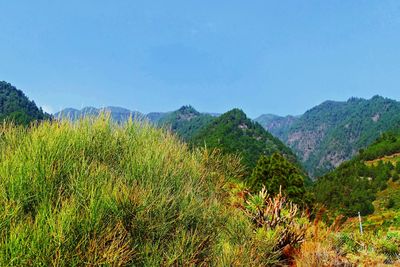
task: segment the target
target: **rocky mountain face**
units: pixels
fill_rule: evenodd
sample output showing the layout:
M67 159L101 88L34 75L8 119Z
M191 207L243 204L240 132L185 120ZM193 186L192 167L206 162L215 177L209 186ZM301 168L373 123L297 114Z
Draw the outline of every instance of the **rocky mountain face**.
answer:
M293 149L307 170L313 177L317 177L338 166L344 161L357 154L359 150L370 144L384 132L400 124L400 102L378 96L368 99L352 98L345 102L327 101L311 109L304 114L298 117L281 117L268 115L260 117L256 119L267 129L286 144Z
M288 116L284 117L271 114L265 114L256 118L255 120L259 123L267 130L275 136L280 137L284 135L293 124L297 121L299 117L297 116Z

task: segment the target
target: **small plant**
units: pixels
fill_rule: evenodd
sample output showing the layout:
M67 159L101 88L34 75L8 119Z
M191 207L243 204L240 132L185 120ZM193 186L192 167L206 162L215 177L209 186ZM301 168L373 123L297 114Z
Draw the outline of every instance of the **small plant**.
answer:
M277 238L275 245L275 250L289 250L295 247L304 240L305 235L308 224L308 220L302 216L297 205L287 200L281 191L273 197L269 195L265 187L256 195L249 194L245 207L244 212L251 220L257 229L262 228L267 231L275 231Z

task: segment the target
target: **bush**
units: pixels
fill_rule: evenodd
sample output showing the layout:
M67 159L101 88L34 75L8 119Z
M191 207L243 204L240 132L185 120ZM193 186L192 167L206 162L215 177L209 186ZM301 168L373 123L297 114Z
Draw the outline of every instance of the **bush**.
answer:
M304 240L306 231L308 224L308 220L302 217L302 215L297 205L287 200L285 196L283 196L281 192L271 198L264 187L257 195L252 195L250 194L246 203L244 211L246 215L250 218L257 230L262 229L271 235L276 236L276 242L272 246L274 251L281 251L285 248L287 249L296 247L299 244Z
M235 218L237 222L231 223L232 211L224 205L222 188L227 180L237 176L240 164L233 158L224 157L215 152L200 150L191 151L167 132L155 129L146 124L130 122L120 126L113 123L105 116L95 119L86 118L75 123L65 122L45 122L27 129L3 124L0 129L0 266L10 266L43 265L47 266L118 265L158 266L163 265L218 265L224 257L223 243L238 251L243 247L251 248L254 244L250 242L245 245L233 241L238 234L232 230L226 222L240 226L243 233L251 233L251 226L244 216ZM251 262L255 256L250 253L237 254L237 262Z

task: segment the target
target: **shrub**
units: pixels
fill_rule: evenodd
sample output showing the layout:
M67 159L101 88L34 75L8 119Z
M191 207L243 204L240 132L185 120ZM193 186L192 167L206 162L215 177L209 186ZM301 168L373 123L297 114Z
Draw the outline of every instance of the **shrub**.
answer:
M265 188L264 188L256 195L249 195L248 199L245 206L244 212L251 220L257 229L262 229L268 233L273 233L276 237L276 242L274 245L274 250L278 251L295 247L304 240L306 231L308 224L306 219L302 218L301 214L297 205L287 200L285 196L280 192L273 197L269 196Z
M227 244L238 252L244 245L233 241L238 234L228 227L226 221L231 221L232 211L223 204L225 181L240 173L240 164L233 157L222 156L217 152L201 150L190 151L187 146L167 132L153 128L145 123L128 122L124 125L116 125L105 115L95 119L86 118L74 123L66 121L58 122L45 122L39 125L32 125L29 129L3 124L0 129L0 266L53 265L64 266L99 265L131 265L148 266L171 265L217 265L224 256L221 244ZM251 226L243 215L236 223L245 234L251 232ZM238 262L251 262L256 257L250 253L237 253ZM248 242L246 246L249 252L254 243Z

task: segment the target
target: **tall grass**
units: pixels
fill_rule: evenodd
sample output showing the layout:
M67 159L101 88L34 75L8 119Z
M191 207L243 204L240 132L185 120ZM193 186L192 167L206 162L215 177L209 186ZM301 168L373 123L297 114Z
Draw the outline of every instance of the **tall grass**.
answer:
M239 157L221 154L218 150L197 149L192 150L167 131L154 128L144 122L129 122L123 125L114 124L107 115L96 118L85 118L74 123L67 121L44 122L27 128L6 124L0 125L0 266L243 266L273 266L291 263L297 266L331 266L336 263L341 264L383 262L397 263L399 259L399 235L394 232L384 238L346 235L316 222L312 227L290 202L285 202L281 196L269 197L266 192L251 196L241 178L244 172ZM303 227L309 226L304 240Z
M106 115L94 119L86 118L74 123L68 121L46 122L32 126L28 129L7 124L0 125L0 266L71 266L92 265L131 266L210 265L239 265L255 263L254 248L248 237L252 232L251 225L242 213L225 205L223 188L227 180L240 175L241 169L239 161L234 157L223 156L218 153L205 150L190 151L185 145L166 131L155 129L145 123L129 122L124 125L115 125Z

